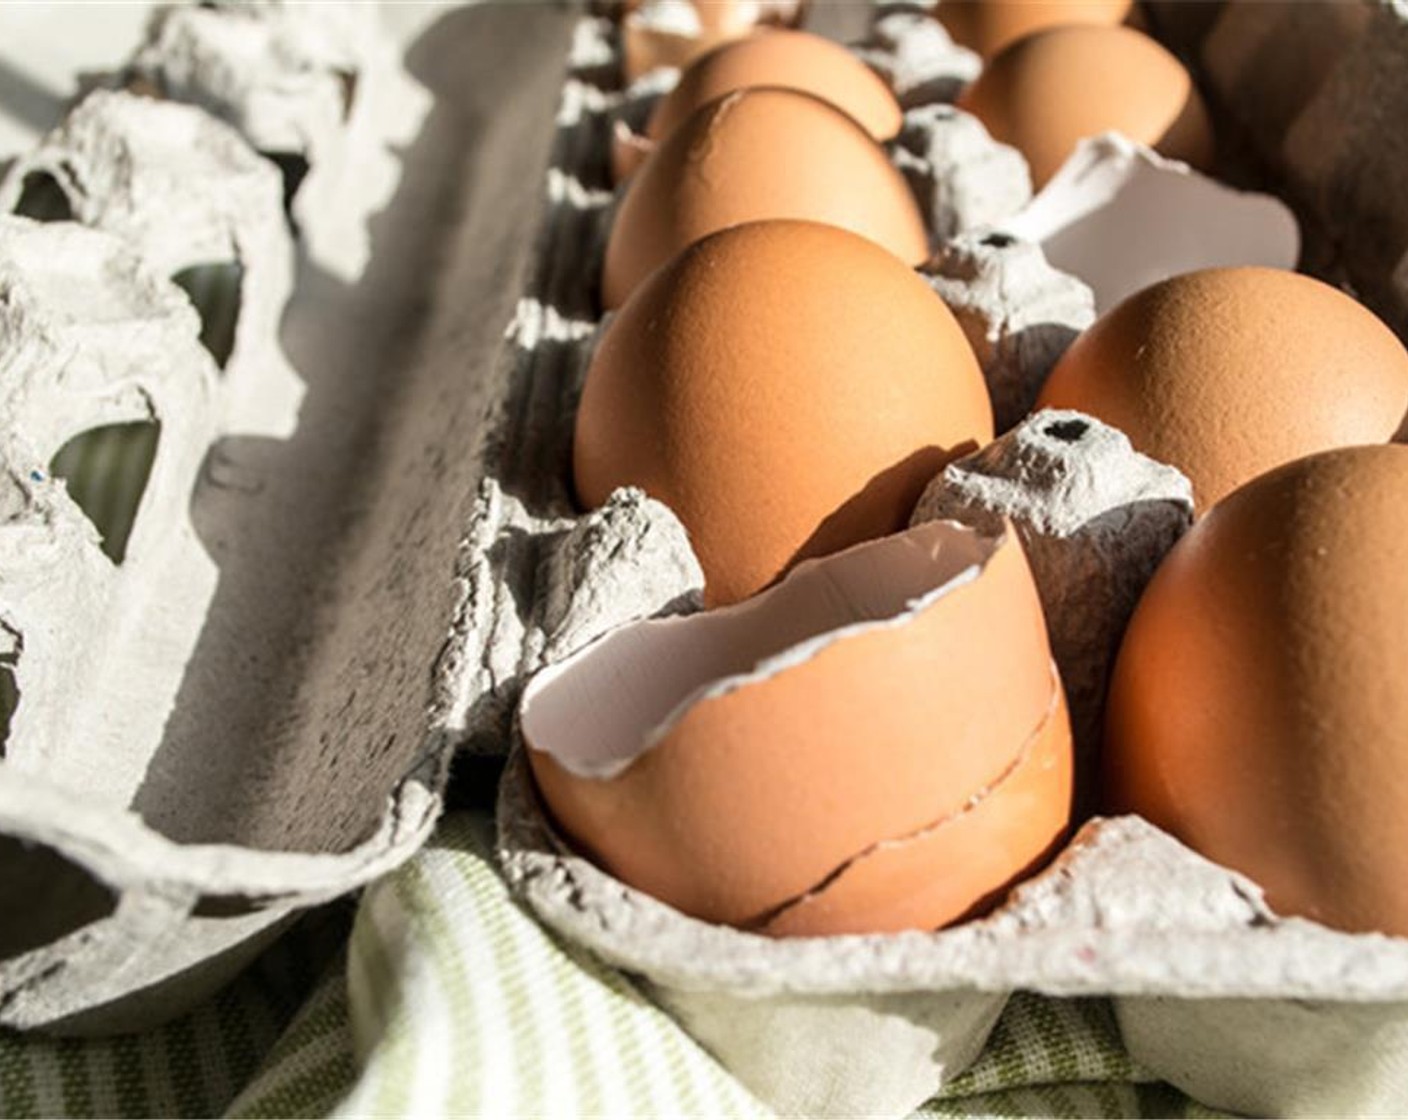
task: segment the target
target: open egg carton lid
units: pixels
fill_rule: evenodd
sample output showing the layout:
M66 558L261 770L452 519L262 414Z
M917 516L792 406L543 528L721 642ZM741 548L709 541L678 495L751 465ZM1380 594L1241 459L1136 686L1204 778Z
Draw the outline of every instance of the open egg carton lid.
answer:
M455 742L461 653L451 622L463 594L464 533L499 388L492 371L532 244L538 206L520 183L542 178L572 20L563 10L236 3L149 9L144 28L129 9L93 22L91 43L57 11L48 29L17 16L6 46L37 40L32 56L4 59L20 77L7 140L50 109L52 132L0 153L0 382L5 523L0 528L0 912L0 1024L65 1032L128 1031L174 1016L222 984L301 911L353 890L414 854L438 818ZM78 68L88 93L64 111ZM133 34L133 54L124 60L114 25Z

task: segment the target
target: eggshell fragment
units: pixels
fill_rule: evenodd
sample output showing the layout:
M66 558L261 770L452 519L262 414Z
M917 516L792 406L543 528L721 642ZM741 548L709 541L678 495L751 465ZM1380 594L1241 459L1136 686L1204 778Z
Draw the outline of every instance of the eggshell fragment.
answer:
M831 224L866 236L912 266L928 256L927 236L914 199L905 182L870 136L844 112L813 96L793 90L754 88L732 93L697 110L658 149L631 180L609 237L603 273L603 302L607 308L617 308L643 279L687 246L718 229L767 218L799 218Z
M1082 278L1094 294L1097 313L1102 313L1149 284L1196 269L1245 265L1292 269L1300 253L1300 229L1289 207L1271 195L1234 190L1115 132L1082 141L1057 174L1024 209L995 223L1005 233L1039 243L1052 266Z
M589 507L599 506L619 486L636 485L674 510L687 529L706 576L706 602L731 603L764 588L800 559L823 554L903 528L924 485L949 458L992 439L991 406L975 359L952 315L913 270L871 242L838 228L809 222L768 221L731 228L697 243L649 279L620 311L593 358L577 414L573 457L577 496Z
M1384 442L1396 437L1408 411L1408 353L1389 329L1364 307L1328 284L1294 273L1260 267L1195 271L1152 286L1121 303L1078 338L1054 368L1038 400L1038 407L1081 410L1121 429L1139 451L1179 468L1191 479L1199 513L1253 477L1296 458L1333 447Z
M1070 808L1069 733L1034 586L1020 548L1010 537L991 537L952 524L933 523L805 565L774 589L731 609L628 626L533 679L524 695L520 721L539 789L561 828L611 874L703 920L798 935L935 926L953 920L1004 888L1063 836ZM924 843L893 858L871 861L879 844L923 832ZM944 840L972 830L991 842L983 859ZM776 930L766 925L779 908L788 910ZM838 875L839 895L817 892ZM950 830L943 821L973 820Z
M1408 588L1408 448L1390 445L1336 450L1300 460L1256 479L1227 497L1175 547L1149 587L1130 625L1112 681L1106 736L1110 797L1114 806L1139 812L1205 855L1255 879L1279 913L1301 915L1346 930L1408 935L1408 878L1403 875L1403 854L1408 848L1408 767L1404 766L1403 731L1408 722Z
M1000 901L1014 882L1026 878L1046 864L1065 840L1072 810L1073 767L1071 733L1064 695L1053 673L1054 688L1048 712L1004 772L960 808L911 835L877 843L841 867L818 888L780 908L761 928L771 936L810 936L936 928L982 914ZM962 876L935 875L933 870L962 860ZM995 884L985 894L974 897L975 883ZM1042 837L1049 838L1045 848L1037 847Z
M725 44L696 59L683 73L677 86L658 103L647 124L647 135L656 142L668 136L699 108L727 94L754 86L794 89L814 95L848 114L878 141L895 136L901 124L901 109L883 80L841 45L803 31L777 30L765 34Z
M1089 25L1055 27L1018 40L999 53L959 100L959 107L977 116L997 140L1015 146L1029 161L1034 185L1039 189L1053 177L1081 139L1113 130L1170 156L1204 168L1211 165L1214 153L1211 126L1204 106L1188 74L1176 58L1155 41L1129 28Z
M1130 12L1132 0L942 0L934 13L955 41L989 59L1017 40L1041 30L1071 24L1118 25Z

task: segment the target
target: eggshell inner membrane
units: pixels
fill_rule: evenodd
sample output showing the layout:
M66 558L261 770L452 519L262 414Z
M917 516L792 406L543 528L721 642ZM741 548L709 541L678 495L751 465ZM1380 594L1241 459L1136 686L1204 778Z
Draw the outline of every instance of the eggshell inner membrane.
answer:
M987 537L953 523L932 523L801 566L776 588L734 607L684 619L649 622L619 631L532 681L520 713L530 761L545 802L565 834L615 876L698 918L755 927L777 908L808 893L877 842L918 832L957 812L1005 775L1052 707L1053 669L1034 584L1016 539ZM1039 834L1007 876L975 882L963 864L947 869L966 910L1039 855L1051 841L1047 813L1034 827ZM893 919L882 909L849 915L856 924L885 929L896 919L928 929L954 916L954 897L944 897L933 913L899 900L906 917ZM1059 732L1069 753L1069 727L1062 708Z
M1050 266L1080 278L1091 288L1099 315L1146 286L1179 274L1212 267L1252 265L1292 270L1300 254L1300 231L1294 215L1284 203L1270 195L1234 190L1178 162L1165 159L1149 148L1112 132L1083 141L1057 174L1025 209L999 225L1002 232L1039 244Z

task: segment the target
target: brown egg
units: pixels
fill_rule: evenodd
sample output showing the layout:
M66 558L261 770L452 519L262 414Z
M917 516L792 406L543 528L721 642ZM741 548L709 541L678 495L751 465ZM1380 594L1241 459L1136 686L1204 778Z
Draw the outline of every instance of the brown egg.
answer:
M732 228L697 243L650 278L623 308L603 339L589 369L576 421L574 468L578 497L590 508L602 504L616 487L637 486L670 506L685 525L707 578L706 597L712 605L736 601L765 587L797 561L901 529L925 485L951 457L992 440L992 410L976 360L952 314L913 271L874 243L836 227L797 221L768 221Z
M1391 445L1331 451L1296 461L1257 479L1224 499L1172 550L1139 603L1118 658L1110 692L1105 743L1111 807L1138 812L1210 858L1246 874L1264 888L1273 909L1350 930L1408 935L1408 882L1402 859L1408 848L1408 772L1403 745L1408 711L1408 448Z
M1132 6L1131 0L942 0L935 13L954 41L990 59L1011 43L1027 35L1053 27L1074 24L1118 25L1126 19Z
M1071 737L1034 584L1015 536L986 537L953 522L935 522L804 565L774 589L734 608L627 626L531 681L519 710L531 766L546 805L563 833L610 873L694 917L780 935L818 935L935 928L976 912L1050 855L1065 834L1071 809Z
M657 141L669 135L700 107L731 92L755 86L787 88L809 93L844 111L878 140L890 139L898 133L902 116L900 107L885 82L843 46L807 32L780 30L723 45L694 61L681 76L679 84L658 103L647 125L647 135Z
M607 308L617 307L646 276L692 242L728 226L766 218L800 218L833 224L870 238L910 265L920 264L928 255L927 235L914 196L878 144L848 115L816 97L793 90L755 88L732 93L699 109L668 137L633 177L616 216L606 251L602 298Z
M1199 512L1257 475L1298 457L1339 446L1384 442L1394 437L1408 411L1408 353L1388 328L1353 299L1319 281L1287 271L1261 268L1224 268L1189 273L1152 285L1116 306L1079 337L1053 369L1036 407L1078 409L1121 429L1139 451L1179 468L1191 479Z
M1048 29L1018 40L999 53L962 95L957 105L980 119L994 139L1017 148L1029 162L1034 188L1044 185L1072 153L1081 139L1107 131L1118 131L1130 139L1157 149L1162 154L1206 169L1213 161L1213 140L1206 110L1186 70L1173 55L1147 36L1125 27L1078 25Z

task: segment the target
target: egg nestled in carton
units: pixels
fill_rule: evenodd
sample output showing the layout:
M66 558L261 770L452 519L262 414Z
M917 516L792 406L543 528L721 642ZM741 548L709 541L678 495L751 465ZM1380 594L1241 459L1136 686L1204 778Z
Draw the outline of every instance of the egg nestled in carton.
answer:
M706 600L713 605L735 602L771 584L796 562L901 529L926 483L954 455L989 442L993 433L991 406L978 365L953 316L911 269L873 242L832 225L781 220L738 225L697 242L652 275L635 293L608 328L587 375L577 415L573 457L577 495L589 507L600 506L617 487L636 486L669 505L685 524L706 576Z
M1112 130L1200 168L1210 168L1214 155L1213 135L1207 112L1188 72L1171 53L1152 39L1131 28L1093 24L1051 26L1006 45L959 98L959 107L977 116L996 139L1020 149L1030 164L1034 184L1039 188L1054 176L1081 139Z
M1408 415L1408 353L1392 332L1365 307L1325 283L1287 271L1261 268L1218 268L1186 273L1143 289L1103 316L1058 361L1038 400L1038 407L1076 408L1123 429L1137 448L1184 471L1192 480L1200 512L1205 511L1243 483L1283 463L1332 447L1387 441L1399 433Z
M1129 17L1133 7L1132 0L943 0L935 10L935 16L956 42L979 53L985 59L991 59L1011 43L1034 33L1053 27L1080 24L1103 26L1117 25Z
M1106 768L1112 807L1141 814L1209 857L1256 880L1279 915L1299 914L1340 929L1408 935L1408 882L1401 862L1408 847L1408 772L1402 747L1408 700L1403 668L1408 662L1408 447L1385 445L1338 449L1303 458L1258 477L1219 501L1169 554L1135 611L1116 665L1107 713Z
M699 108L725 95L758 85L806 92L843 110L880 142L894 137L901 126L901 109L889 87L851 51L823 37L799 30L779 30L726 43L697 58L680 76L679 82L656 102L647 119L643 135L638 135L620 120L613 131L612 174L618 183L634 172L659 142L673 133Z
M697 109L665 139L631 179L615 217L606 250L603 274L603 303L614 309L652 272L702 236L740 223L771 218L803 218L847 228L880 244L909 265L918 265L928 254L928 240L919 209L904 180L869 134L846 113L815 96L791 89L754 87L731 92Z

